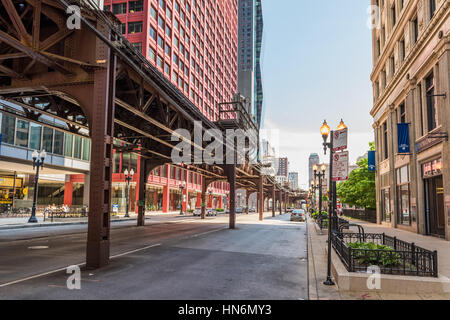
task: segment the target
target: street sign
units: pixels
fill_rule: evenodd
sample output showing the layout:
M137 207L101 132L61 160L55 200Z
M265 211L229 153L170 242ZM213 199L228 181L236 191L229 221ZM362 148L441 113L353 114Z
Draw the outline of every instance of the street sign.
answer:
M348 130L346 127L345 129L339 130L333 132L334 136L333 137L333 152L340 151L347 149L348 143Z
M344 181L348 180L348 171L349 155L348 151L343 151L345 152L339 152L334 154L333 157L333 170L332 174L333 182Z

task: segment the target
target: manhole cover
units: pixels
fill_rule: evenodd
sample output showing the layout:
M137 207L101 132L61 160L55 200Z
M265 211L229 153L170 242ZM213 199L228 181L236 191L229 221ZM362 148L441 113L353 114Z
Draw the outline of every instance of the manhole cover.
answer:
M38 250L49 249L49 246L30 246L32 247L28 247L28 249L34 250Z

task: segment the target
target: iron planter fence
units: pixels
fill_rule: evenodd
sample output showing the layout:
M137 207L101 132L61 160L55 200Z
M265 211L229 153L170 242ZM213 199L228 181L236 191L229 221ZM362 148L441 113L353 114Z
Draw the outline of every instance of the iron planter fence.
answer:
M438 277L438 266L437 251L431 251L417 246L413 243L409 243L383 234L365 233L339 233L333 232L332 237L332 244L336 252L349 272L362 272L366 273L369 266L375 265L379 267L382 274L387 274L428 277ZM394 250L357 249L351 247L347 244L356 242L372 242L376 244L389 246Z

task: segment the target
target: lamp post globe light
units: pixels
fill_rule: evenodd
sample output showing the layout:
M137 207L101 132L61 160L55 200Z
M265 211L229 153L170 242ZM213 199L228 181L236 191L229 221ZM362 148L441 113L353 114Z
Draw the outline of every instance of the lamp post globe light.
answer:
M323 220L322 213L322 187L323 183L322 182L325 177L326 167L324 164L320 167L321 171L319 171L319 167L316 165L313 166L314 176L315 181L317 178L317 187L319 190L319 212L320 228L322 231L322 218Z
M124 173L125 175L125 179L127 183L127 188L126 207L126 213L124 217L128 218L129 217L129 207L130 189L130 183L132 180L135 172L132 168L131 171L128 171L128 169L125 169Z
M33 198L33 202L31 216L28 221L30 223L37 223L38 221L36 217L36 208L38 189L39 169L44 166L43 165L46 157L46 152L47 151L43 150L39 152L35 150L32 154L33 165L33 169L37 168L36 169L35 182Z
M329 126L325 120L320 130L323 140L324 153L326 156L327 148L330 148L329 177L330 198L329 201L328 226L328 251L327 274L327 278L324 284L330 286L335 284L331 278L331 247L332 229L337 230L337 218L335 210L336 206L336 184L333 180L333 147L334 133ZM342 119L338 127L337 126L337 131L343 130L347 128ZM328 143L328 136L330 139Z
M184 182L180 182L179 187L179 188L181 192L180 205L180 215L184 215L183 210L183 202L184 204L183 197L183 192L186 187L186 182L182 181Z

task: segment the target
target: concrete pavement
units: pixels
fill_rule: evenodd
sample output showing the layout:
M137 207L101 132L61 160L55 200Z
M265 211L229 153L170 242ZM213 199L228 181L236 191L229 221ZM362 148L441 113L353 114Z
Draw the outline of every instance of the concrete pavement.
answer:
M309 292L309 298L312 300L450 300L450 293L438 294L397 294L378 292L369 289L359 292L351 292L340 289L337 285L333 286L326 286L322 283L326 279L327 269L327 230L324 230L322 234L313 221L309 220L308 225ZM450 262L449 244L445 240L420 235L400 230L388 228L360 221L352 221L358 223L364 226L366 232L371 233L381 233L385 232L387 235L396 236L400 239L410 242L414 242L419 246L432 250L438 250L438 255L439 271L440 275L446 275ZM334 253L333 261L339 259Z
M141 228L112 229L112 255L120 254L105 268L93 271L82 271L82 290L68 290L66 286L67 274L62 271L10 285L0 285L0 299L245 299L308 299L307 277L306 234L305 224L288 222L288 215L271 218L269 213L264 222L257 222L257 214L237 216L237 230L227 230L227 216L200 221L196 220L173 223L163 223ZM0 244L0 254L9 253L8 258L0 263L0 284L16 278L7 271L13 269L23 277L34 274L31 269L43 271L51 266L55 267L82 262L84 258L85 235L51 237L42 244L37 240L18 241L7 249ZM32 246L49 245L49 249L33 250L28 248Z

